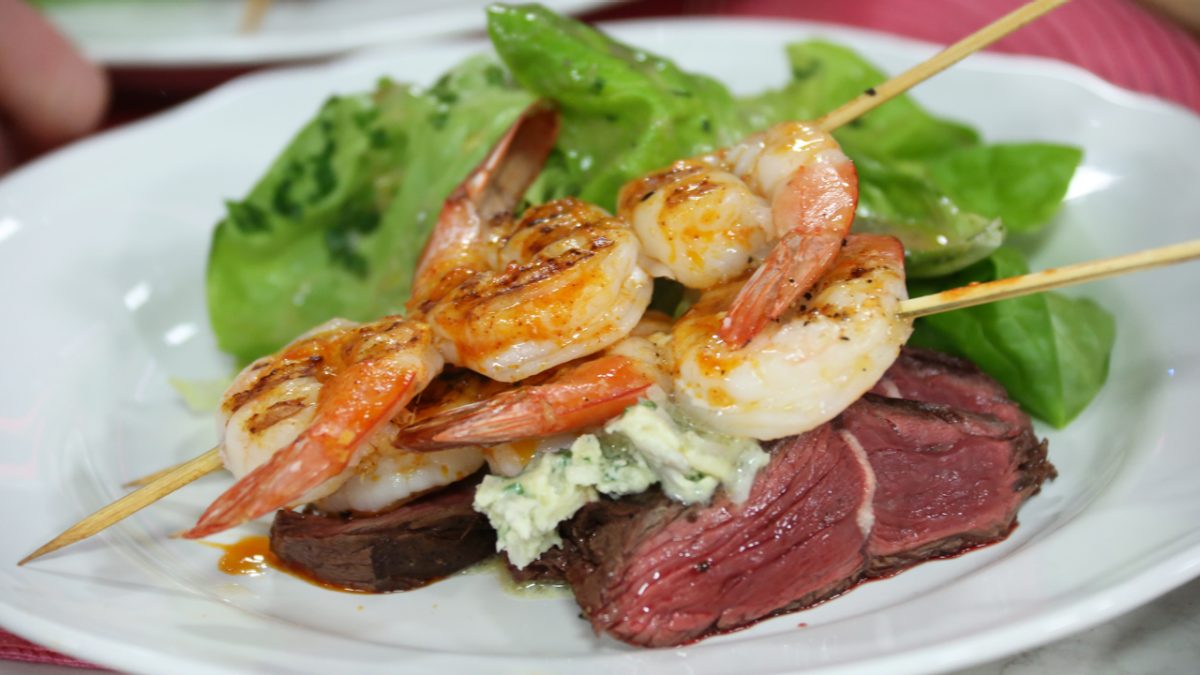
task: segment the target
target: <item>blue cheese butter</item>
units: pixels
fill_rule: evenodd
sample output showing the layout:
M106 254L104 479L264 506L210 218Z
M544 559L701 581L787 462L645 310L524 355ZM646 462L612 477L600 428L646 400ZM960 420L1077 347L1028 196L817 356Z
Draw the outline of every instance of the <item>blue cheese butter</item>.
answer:
M699 428L680 416L661 391L653 388L648 399L632 406L605 426L602 433L581 435L561 450L540 452L521 473L511 477L487 476L476 491L474 509L486 515L498 534L497 550L506 551L512 564L523 568L547 550L562 543L556 527L589 502L598 500L601 494L614 497L643 492L657 483L672 500L687 504L709 502L718 487L723 487L733 502L741 503L748 497L755 475L770 459L754 439L727 436Z

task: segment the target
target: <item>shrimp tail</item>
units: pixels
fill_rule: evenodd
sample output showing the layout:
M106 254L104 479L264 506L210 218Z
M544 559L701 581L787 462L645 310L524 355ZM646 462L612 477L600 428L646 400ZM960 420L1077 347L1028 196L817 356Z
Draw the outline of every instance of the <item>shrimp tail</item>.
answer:
M808 292L834 263L850 230L858 200L857 175L852 163L847 161L807 167L797 173L775 199L772 210L777 218L783 220L775 225L785 232L761 265L743 286L722 322L719 337L734 348L744 347L768 322L779 318L804 294ZM794 218L794 224L787 223L788 218Z
M478 165L447 198L418 260L414 277L414 294L408 305L409 311L416 311L462 281L479 264L473 259L475 246L483 237L483 226L516 210L524 194L539 174L556 141L559 127L558 113L552 103L544 99L536 101L524 110Z
M429 451L471 445L487 445L580 430L611 419L637 400L656 380L630 357L611 355L585 362L561 374L546 384L526 386L504 392L487 400L467 405L421 421L400 431L393 443L408 450Z
M348 466L355 452L367 438L398 413L416 393L418 376L412 371L399 374L371 360L353 365L331 385L322 410L312 424L291 444L275 453L268 461L240 479L205 511L195 526L180 536L190 539L201 538L236 526L293 503L307 492L340 473Z

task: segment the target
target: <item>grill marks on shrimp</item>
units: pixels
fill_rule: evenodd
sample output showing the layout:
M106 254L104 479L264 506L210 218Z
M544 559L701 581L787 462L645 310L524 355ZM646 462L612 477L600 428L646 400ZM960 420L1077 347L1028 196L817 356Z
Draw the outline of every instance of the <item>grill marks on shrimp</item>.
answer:
M897 318L897 305L905 297L902 249L898 241L884 236L852 235L827 274L812 290L799 296L799 303L771 322L745 348L736 348L724 339L721 330L743 282L735 282L708 290L673 327L673 341L678 369L675 391L681 406L700 422L725 433L771 439L803 432L827 421L874 384L893 360L911 331L911 323Z
M312 377L322 379L326 373L325 358L317 354L301 359L281 360L263 373L247 388L234 393L223 401L223 410L226 415L232 415L248 403L281 384L301 378ZM264 360L264 362L253 364L250 368L254 371L260 371L272 365L270 361Z
M309 406L309 402L299 398L276 402L268 407L266 411L255 414L246 422L245 429L252 434L260 434L274 425L299 413Z
M618 198L618 212L624 214L633 211L639 204L647 201L665 187L669 187L678 181L695 174L701 174L707 170L706 166L693 160L682 160L676 162L665 170L651 173L628 183L622 188Z
M647 274L637 267L638 241L626 225L603 210L571 197L529 209L521 220L512 224L510 233L501 238L494 271L480 271L448 294L428 311L427 317L452 361L502 381L510 383L605 348L626 336L648 304L652 285Z

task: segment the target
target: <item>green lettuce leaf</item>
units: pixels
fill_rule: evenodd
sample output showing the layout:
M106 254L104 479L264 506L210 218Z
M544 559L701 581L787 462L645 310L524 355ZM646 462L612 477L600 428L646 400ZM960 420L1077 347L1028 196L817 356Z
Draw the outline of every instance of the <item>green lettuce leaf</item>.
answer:
M680 159L713 150L739 138L747 131L733 97L723 85L710 77L685 72L668 60L623 44L583 24L558 15L539 5L492 5L488 15L488 33L497 52L520 84L536 95L556 100L562 113L562 127L557 148L539 182L528 195L536 203L572 194L612 211L619 188L629 180Z
M1042 293L921 318L910 343L958 354L971 360L1003 384L1011 396L1033 414L1061 428L1081 412L1101 388L1107 376L1110 356L1115 337L1115 318L1091 300L1064 296L1056 293ZM915 297L965 285L1020 275L1030 271L1020 252L1004 246L988 258L954 275L934 280L910 283L910 291Z
M915 278L938 276L957 271L986 257L1004 241L1005 228L1026 231L1046 223L1057 211L1082 154L1077 148L1043 143L984 145L971 128L930 115L906 95L897 97L834 133L859 170L860 199L855 229L896 236L906 244L908 275ZM789 45L788 56L794 77L785 87L740 101L742 114L754 129L787 119L815 119L885 80L887 76L849 49L819 40Z
M533 97L514 85L504 69L488 57L475 57L457 67L427 90L383 81L373 95L332 97L324 104L314 120L302 129L245 199L227 203L227 214L214 231L207 273L208 304L211 320L220 347L244 362L274 350L315 325L334 316L363 320L401 311L408 296L413 266L442 201Z
M923 278L949 274L985 258L1002 244L1006 233L999 219L962 210L929 180L918 172L909 171L894 163L885 163L865 153L859 153L856 165L859 181L860 200L854 224L855 231L898 236L906 247L906 272L909 278Z
M954 149L929 162L929 174L932 181L963 209L990 218L999 218L1009 230L1018 232L1035 230L1052 218L1060 207L1075 171L1082 159L1082 151L1074 147L1045 143L1007 143Z

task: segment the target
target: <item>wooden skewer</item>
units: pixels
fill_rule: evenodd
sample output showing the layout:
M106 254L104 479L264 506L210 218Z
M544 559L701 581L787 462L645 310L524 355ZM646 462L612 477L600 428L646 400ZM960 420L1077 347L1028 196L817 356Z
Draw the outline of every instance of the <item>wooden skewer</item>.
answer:
M821 130L830 131L862 115L973 53L1070 0L1034 0L945 49L930 59L868 91L819 119L816 124ZM1177 261L1188 258L1170 259L1130 266L1120 266L1126 258L1154 255L1156 251L1029 275L1038 280L1020 284L1022 277L948 291L932 296L905 301L900 308L904 316L915 317L1046 289ZM189 483L219 468L221 464L217 451L213 449L192 460L131 482L142 487L84 519L17 563L22 565L41 556L91 536L101 531ZM247 0L241 30L248 32L256 31L272 0ZM1075 277L1067 272L1099 263L1118 265L1108 272L1077 272ZM1047 280L1045 275L1062 274Z
M1016 277L972 285L904 301L900 305L900 316L913 318L1030 294L1061 287L1200 258L1200 239L1135 253L1046 270ZM94 513L73 526L19 562L22 565L41 556L91 536L101 531L189 483L221 467L219 452L215 448L189 461L145 477L134 483L145 482L144 486Z
M265 16L272 3L272 0L246 0L244 6L241 20L240 29L241 33L253 33L258 31Z
M142 487L154 482L163 477L174 473L181 470L197 458L192 459L166 468L130 481L121 486L125 488L137 488ZM217 447L205 452L203 456L215 455L218 451ZM216 471L222 465L218 462L211 466L208 472ZM198 474L194 480L206 474Z
M1200 239L1124 255L1081 263L1059 268L1054 268L1015 277L970 285L904 301L900 306L900 315L906 318L915 318L1034 293L1057 288L1200 258Z
M92 536L197 479L221 467L221 462L218 452L215 448L158 476L139 489L115 501L83 519L20 561L17 565L22 565L44 555Z
M950 46L929 59L867 91L817 120L815 125L823 131L831 131L863 115L975 52L989 45L1070 0L1035 0L1019 8Z

